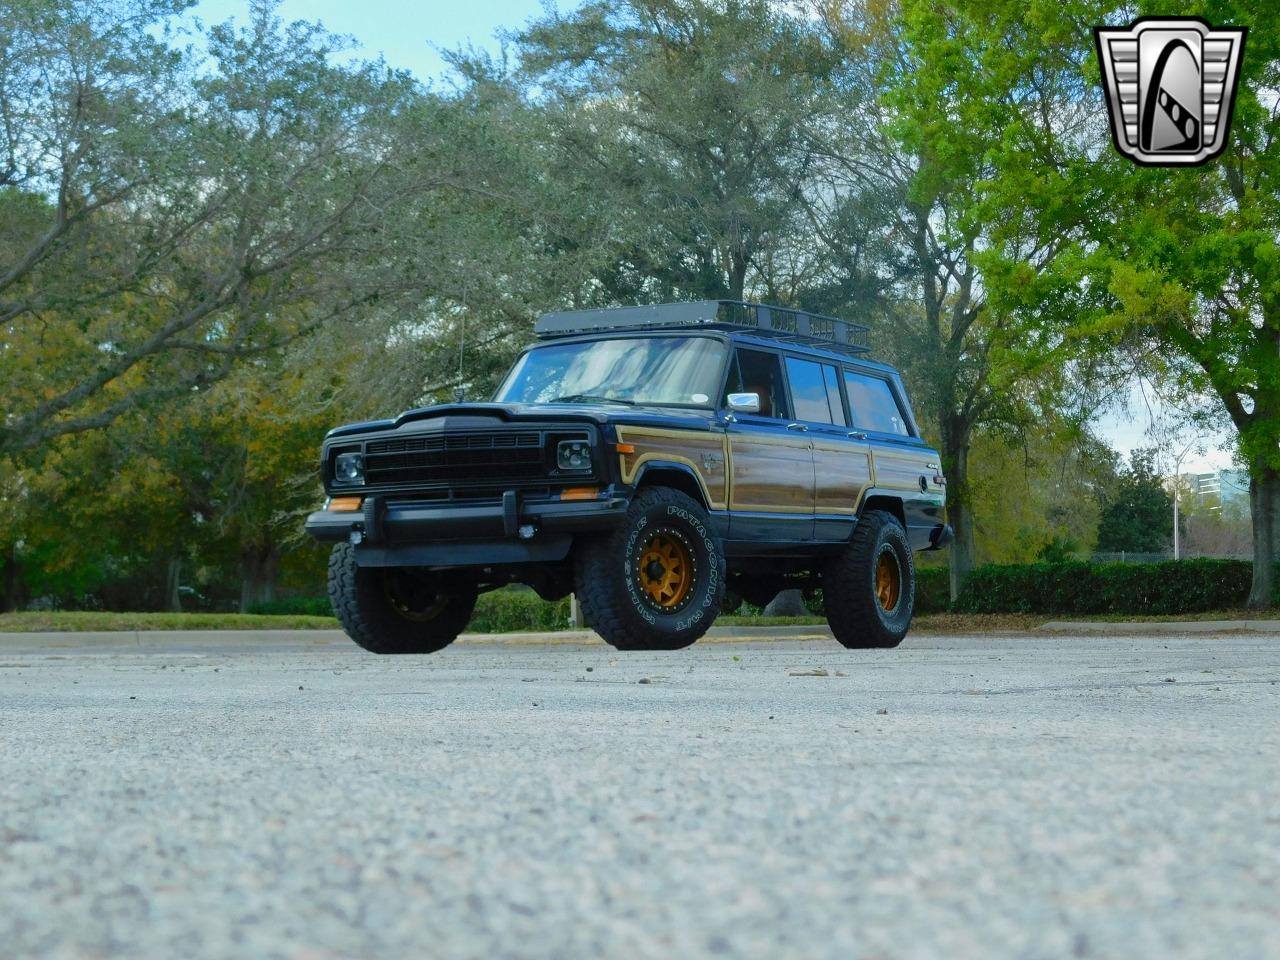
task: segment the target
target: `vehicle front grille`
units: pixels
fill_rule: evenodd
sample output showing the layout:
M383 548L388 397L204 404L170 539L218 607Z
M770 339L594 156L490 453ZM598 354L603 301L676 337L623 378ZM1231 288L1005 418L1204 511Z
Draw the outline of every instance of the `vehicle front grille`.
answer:
M482 486L489 488L547 482L548 465L543 432L538 430L508 430L495 432L460 432L370 440L365 445L365 463L366 485L370 487L441 487L464 489Z

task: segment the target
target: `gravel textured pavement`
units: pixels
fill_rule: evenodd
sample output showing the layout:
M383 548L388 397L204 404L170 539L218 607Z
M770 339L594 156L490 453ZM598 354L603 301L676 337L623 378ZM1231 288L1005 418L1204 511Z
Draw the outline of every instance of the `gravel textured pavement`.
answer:
M69 634L52 645L0 638L0 957L540 958L797 957L861 958L1280 957L1280 636L910 638L899 650L852 652L824 642L709 644L670 654L623 654L600 646L460 644L429 658L378 658L325 635L253 643L112 639L89 643Z

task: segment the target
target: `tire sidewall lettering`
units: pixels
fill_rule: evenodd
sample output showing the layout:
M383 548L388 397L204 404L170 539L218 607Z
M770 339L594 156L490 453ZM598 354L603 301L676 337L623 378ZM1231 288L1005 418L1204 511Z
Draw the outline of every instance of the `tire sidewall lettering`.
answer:
M638 543L649 527L653 518L647 513L637 517L626 538L625 545L624 576L627 598L632 609L651 627L666 632L680 633L690 629L707 619L712 611L722 577L716 544L708 528L699 518L683 507L672 503L660 508L662 517L690 535L689 544L701 548L703 556L695 558L699 568L706 572L695 588L697 592L692 604L678 620L663 617L651 610L640 593L639 577L635 562Z

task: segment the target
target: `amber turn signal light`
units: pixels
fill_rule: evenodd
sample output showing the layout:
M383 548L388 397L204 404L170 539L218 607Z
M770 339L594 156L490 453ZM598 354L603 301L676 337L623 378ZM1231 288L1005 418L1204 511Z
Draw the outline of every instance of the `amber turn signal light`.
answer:
M615 445L618 453L623 454L630 454L635 452L635 445L631 443L618 443Z
M329 511L340 512L359 511L362 506L362 497L337 497L331 499L328 507Z
M561 500L582 500L595 499L600 491L595 487L581 487L579 488L567 488L561 491Z

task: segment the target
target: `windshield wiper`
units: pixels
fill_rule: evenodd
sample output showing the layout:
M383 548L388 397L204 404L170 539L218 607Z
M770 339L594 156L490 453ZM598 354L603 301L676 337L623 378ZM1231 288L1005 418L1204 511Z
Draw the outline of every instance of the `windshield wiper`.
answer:
M617 398L588 394L572 394L555 398L547 402L552 404L565 403L606 402L627 405L635 405L635 401Z

